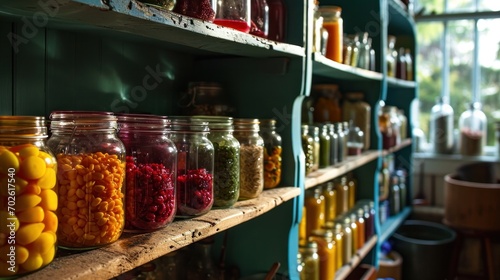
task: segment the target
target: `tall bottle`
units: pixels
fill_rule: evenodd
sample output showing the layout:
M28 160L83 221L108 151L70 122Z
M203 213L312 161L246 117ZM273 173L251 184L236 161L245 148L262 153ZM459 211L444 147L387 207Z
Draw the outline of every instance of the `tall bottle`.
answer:
M453 117L454 113L453 108L449 105L447 97L441 96L431 110L430 123L430 141L432 145L434 153L443 154L448 154L452 152L453 148Z
M396 38L395 36L388 35L388 43L386 52L387 70L387 76L392 77L396 77L396 69L397 65L395 48Z
M487 119L485 114L481 109L481 104L478 102L474 102L470 104L470 105L468 110L464 111L461 115L459 120L460 138L460 152L462 155L473 156L483 155L483 148L486 143L487 123Z

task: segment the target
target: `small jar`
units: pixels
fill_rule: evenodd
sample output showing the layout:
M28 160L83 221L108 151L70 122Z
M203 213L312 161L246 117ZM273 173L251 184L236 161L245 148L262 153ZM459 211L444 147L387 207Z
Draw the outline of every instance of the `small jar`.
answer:
M176 0L175 7L174 5L173 12L177 13L191 17L200 19L206 21L212 22L214 20L217 8L216 1L204 0ZM146 0L149 1L166 1L164 0Z
M319 166L320 168L324 168L329 166L331 165L330 158L331 154L330 150L331 146L331 140L328 125L324 124L323 124L319 126L320 132L319 136L320 142L320 147Z
M348 121L352 120L354 125L360 128L364 135L363 149L370 149L371 117L371 108L369 104L364 101L365 94L362 92L349 92L344 95L345 98L342 107L343 121Z
M304 245L299 245L299 252L297 256L297 270L300 276L300 280L319 280L320 278L319 258L318 251L318 247L317 243L313 241L309 241Z
M307 214L306 221L306 236L309 237L313 230L320 229L324 226L325 222L325 199L322 194L322 190L318 187L306 190L304 205L305 205Z
M391 180L390 191L389 202L390 208L390 212L389 210L390 215L395 215L399 213L401 209L400 198L400 193L399 180L398 176L394 175L392 175Z
M365 239L366 237L365 220L364 211L362 207L358 207L355 211L356 215L356 223L358 230L358 239L357 243L358 245L357 250L361 249L364 245L366 241Z
M285 4L283 0L267 0L269 8L269 29L267 38L279 42L284 42L285 38L286 24L286 8Z
M487 119L485 114L481 109L481 104L478 102L474 102L470 104L468 109L461 114L459 119L460 139L460 154L468 156L479 156L483 154L483 149L486 143L487 135Z
M234 135L240 144L240 193L239 200L251 199L260 196L264 188L264 140L259 134L259 119L243 119L234 119Z
M341 109L339 101L341 96L338 85L334 84L317 84L312 86L312 95L315 100L314 107L313 116L314 122L319 123L324 123L326 122L333 123L342 121Z
M341 16L342 11L341 7L335 6L320 6L318 10L320 14L324 18L323 23L323 27L327 30L329 35L328 38L326 57L330 59L339 63L342 63L343 57L342 53L343 47L343 20Z
M0 116L0 180L1 184L0 193L0 216L2 227L0 231L0 239L3 263L0 267L0 278L7 279L18 277L39 270L52 262L56 254L57 247L56 234L58 219L56 212L58 205L58 195L55 190L57 166L55 158L45 143L48 135L45 118L36 116Z
M305 155L305 175L306 175L310 174L313 170L314 160L314 141L313 137L309 134L309 125L302 125L301 128L301 143L303 152Z
M245 33L249 33L251 26L251 0L219 0L213 2L217 3L215 18L213 22L218 25L227 27L232 28Z
M150 115L128 114L119 114L118 119L119 131L118 136L125 146L126 152L125 227L125 231L147 231L159 229L171 223L175 217L176 207L175 189L176 183L177 150L174 144L167 136L170 126L170 121L166 117Z
M189 218L206 214L212 208L214 201L213 176L214 174L214 147L211 141L207 137L209 132L208 123L191 117L176 116L171 118L171 131L170 138L174 143L177 149L176 202L177 205L176 218Z
M388 43L386 51L387 74L388 77L396 77L396 72L397 62L396 58L397 52L395 51L396 37L391 35L389 35L387 39Z
M325 200L325 222L332 221L336 218L337 214L337 192L335 188L335 185L333 181L329 181L322 186L322 195L324 196Z
M210 132L207 137L212 143L214 147L214 179L213 183L214 193L214 200L213 207L218 208L225 208L232 207L238 199L240 194L240 146L239 142L234 136L233 118L220 116L196 116L195 118L204 122L208 122Z
M59 201L58 213L59 222L57 237L59 247L76 250L84 250L104 246L114 242L121 236L125 222L125 209L124 205L126 172L125 165L126 150L124 145L117 135L117 117L110 112L74 111L55 111L50 114L51 123L50 127L52 134L46 144L56 156L58 167L57 178Z
M357 34L357 35L359 39L359 53L357 63L357 67L359 68L369 70L370 60L371 38L369 38L369 36L368 32L361 32Z
M320 154L321 149L320 132L319 127L313 125L308 127L310 128L308 129L309 133L313 140L313 162L312 171L315 171L319 169L320 163L320 158L321 152Z
M323 228L312 231L310 238L310 240L317 242L318 247L319 265L320 279L334 279L336 270L336 260L337 248L334 239L334 235L332 230Z
M338 157L337 152L338 154L339 137L335 129L335 125L330 123L328 124L327 124L330 137L330 165L334 165L339 162L338 161Z
M260 121L260 128L259 135L263 138L264 144L264 189L270 189L275 187L279 185L281 181L282 165L282 139L280 135L276 132L276 119L265 119Z

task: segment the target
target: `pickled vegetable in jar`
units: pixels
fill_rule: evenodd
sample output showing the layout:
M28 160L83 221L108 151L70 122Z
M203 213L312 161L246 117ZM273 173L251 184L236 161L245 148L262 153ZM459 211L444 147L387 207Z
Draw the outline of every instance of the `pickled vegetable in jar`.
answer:
M58 168L57 178L59 201L59 207L57 213L59 220L59 227L57 234L59 247L76 250L84 250L103 246L115 242L121 236L125 222L124 196L125 182L125 147L122 142L117 136L117 118L109 112L75 111L55 111L50 114L52 136L47 140L47 145L56 156Z
M189 117L176 116L171 118L171 133L170 138L174 143L177 149L176 205L177 204L176 218L189 218L202 215L208 213L212 208L214 201L213 176L214 176L214 147L211 141L207 137L209 131L208 122L203 121Z
M0 199L2 203L0 207L0 217L2 226L0 230L0 248L2 265L0 265L0 278L18 277L39 270L52 262L56 254L57 244L56 232L58 225L58 219L55 212L58 206L58 198L55 190L57 166L54 156L45 144L47 136L46 122L44 117L30 116L0 116Z
M280 135L276 132L276 120L272 119L260 119L260 128L259 135L263 138L264 144L264 189L268 189L273 188L279 185L281 181L281 177L282 169L281 165L282 163L282 139Z
M175 216L176 208L175 188L176 184L177 150L174 144L167 135L170 129L170 121L166 117L150 115L128 114L118 114L119 132L118 136L125 146L126 152L125 230L130 231L148 231L161 228L172 222Z
M305 175L307 175L314 171L314 139L309 133L309 125L302 125L301 128L302 137L301 142L303 152L305 155Z

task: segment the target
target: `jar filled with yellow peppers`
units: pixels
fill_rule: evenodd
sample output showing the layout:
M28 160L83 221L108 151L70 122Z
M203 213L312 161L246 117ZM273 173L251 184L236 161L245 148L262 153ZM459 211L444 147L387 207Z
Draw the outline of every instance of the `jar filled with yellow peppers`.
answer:
M107 112L75 111L57 111L50 114L52 134L47 143L52 152L56 155L58 169L57 178L59 201L59 207L57 213L59 219L58 242L59 247L67 249L80 250L95 248L109 244L115 241L121 236L125 223L124 208L125 157L125 147L116 135L117 127L117 117Z
M281 180L281 176L282 170L281 166L282 162L282 139L280 135L276 132L276 119L260 119L260 126L259 135L263 138L264 142L264 189L270 189L278 186Z
M45 144L47 133L45 118L34 116L0 116L0 225L0 279L20 276L40 269L52 262L56 253L56 233L58 225L58 220L55 212L58 205L57 195L55 191L57 166L55 159Z

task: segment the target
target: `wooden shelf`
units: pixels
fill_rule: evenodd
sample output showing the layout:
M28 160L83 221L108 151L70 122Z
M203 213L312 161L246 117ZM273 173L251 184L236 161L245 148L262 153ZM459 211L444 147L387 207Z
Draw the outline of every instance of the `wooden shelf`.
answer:
M323 168L309 174L305 179L305 188L307 189L326 182L355 169L379 157L380 152L376 151L364 151L361 155L357 156L349 156L348 159L338 164L325 168Z
M399 145L392 147L383 151L382 154L384 156L391 154L400 150L411 145L412 142L411 138L407 138L409 139L404 139Z
M346 65L341 63L336 62L327 58L319 53L313 53L313 74L337 79L346 80L360 80L377 81L381 81L384 76L380 73Z
M152 39L165 44L171 49L198 54L226 54L250 57L305 57L305 51L304 47L268 40L209 22L200 20L168 11L159 9L131 0L111 0L107 1L89 0L51 1L57 5L49 9L50 13L46 12L47 7L42 7L41 2L34 0L19 0L0 3L0 10L5 16L33 18L36 13L41 13L51 20L44 26L38 27L52 27L60 29L101 31L114 36L118 34L129 39L130 35L135 38Z
M184 220L177 220L163 229L148 233L138 234L124 233L118 241L102 248L83 252L71 252L59 250L58 255L52 263L39 271L25 277L25 279L34 279L38 280L49 279L108 279L114 277L166 254L191 244L202 239L243 223L263 214L291 199L300 195L300 187L281 187L264 191L258 198L237 202L234 207L227 209L214 209L202 216Z
M374 247L377 243L377 236L373 236L368 240L362 248L358 250L351 260L347 265L345 265L338 270L335 275L335 280L340 279L344 279L348 277L350 273L354 270Z

